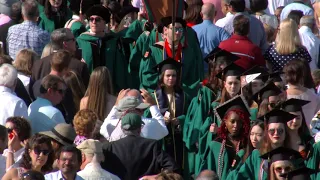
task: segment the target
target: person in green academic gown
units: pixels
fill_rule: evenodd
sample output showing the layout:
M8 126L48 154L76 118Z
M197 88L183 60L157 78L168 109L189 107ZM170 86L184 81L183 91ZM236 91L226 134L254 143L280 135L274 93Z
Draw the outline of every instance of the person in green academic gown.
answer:
M78 44L80 49L82 49L82 57L86 63L88 67L90 72L96 67L101 66L106 66L109 70L112 77L114 88L114 92L118 92L122 89L128 88L128 72L127 70L128 64L125 58L121 41L121 39L114 34L116 33L110 32L106 27L106 23L110 22L110 15L108 9L100 5L95 5L89 9L86 13L86 17L88 18L90 27L89 31L81 34L77 39Z
M239 95L219 106L214 110L218 120L221 121L221 126L219 127L217 136L214 140L210 142L204 156L203 161L200 168L198 172L207 169L215 171L218 175L220 179L224 179L227 177L228 173L231 168L235 168L237 164L241 161L241 157L239 155L240 150L244 148L247 143L250 126L250 121L249 117L250 115L248 107L243 96Z
M72 12L68 7L67 2L68 4L67 0L46 0L44 8L44 11L40 13L39 22L39 27L51 33L53 31L56 29L64 27L66 22L72 17Z
M241 166L236 169L231 171L228 175L227 180L241 179L252 180L266 180L267 178L268 161L263 160L260 156L270 151L279 147L286 147L289 138L286 134L286 126L287 122L291 120L296 117L296 116L287 112L278 109L274 109L258 119L264 120L265 126L263 141L261 148L254 150L252 153ZM298 164L302 162L301 161L296 163Z
M319 177L319 170L307 168L308 167L301 167L303 168L298 168L288 172L281 174L280 177L282 177L286 179L287 180L311 180L310 176L316 174L317 172Z
M186 40L182 44L181 40L185 35L185 39L188 39L186 31L186 22L182 18L176 17L174 26L172 24L172 16L161 18L161 25L158 26L158 32L163 34L164 40L157 42L151 46L149 48L144 55L144 59L140 62L139 77L141 83L140 87L152 92L156 88L157 84L157 72L152 68L157 64L169 57L170 57L184 64L184 65L181 71L181 81L183 90L190 96L195 96L198 90L200 82L203 80L204 72L203 74L204 69L202 56L201 51L198 51L199 47L196 49L191 48L189 44L194 43ZM172 52L174 47L174 55Z

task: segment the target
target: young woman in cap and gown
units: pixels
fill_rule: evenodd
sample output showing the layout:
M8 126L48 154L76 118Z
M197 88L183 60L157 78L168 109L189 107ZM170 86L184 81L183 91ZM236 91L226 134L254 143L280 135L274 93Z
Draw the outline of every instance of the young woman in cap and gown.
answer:
M286 147L289 141L286 130L286 123L296 117L295 116L287 112L278 109L274 109L258 119L265 120L265 127L263 141L262 145L259 149L253 150L251 154L242 165L228 174L227 180L239 179L262 180L266 180L267 178L268 161L263 160L260 156L270 151L279 147Z
M179 79L180 75L179 73L182 66L180 62L178 62L171 58L168 58L160 63L155 67L160 74L159 81L159 85L157 89L153 93L154 96L161 113L164 117L167 127L169 133L163 140L163 146L165 151L170 154L172 158L174 158L177 163L181 168L183 165L184 151L184 144L182 140L182 130L186 113L188 108L188 98L180 86Z
M286 180L312 180L311 176L318 177L317 179L320 178L319 170L307 168L308 167L301 167L285 173L281 174L280 177L282 177Z
M216 171L220 179L226 179L228 174L229 170L236 167L241 160L242 153L238 154L245 146L247 143L247 139L249 134L250 126L250 114L249 109L243 96L239 95L219 106L214 110L217 118L221 122L221 126L219 127L217 137L213 141L209 142L208 147L205 152L199 171L206 169Z
M112 77L115 92L118 92L122 89L126 89L128 86L127 78L128 76L128 72L127 68L128 64L125 58L125 55L123 51L123 46L121 40L116 35L105 28L107 23L110 21L110 15L108 9L103 6L99 5L94 5L85 13L89 21L90 29L88 32L83 33L77 38L77 42L79 46L82 50L82 57L86 63L90 72L95 68L99 66L106 66L109 70Z
M203 68L203 60L200 48L192 49L189 43L193 43L185 40L184 38L184 43L182 40L185 36L186 22L181 18L177 17L175 20L174 30L175 30L173 37L173 33L172 16L161 18L161 23L158 27L159 32L163 33L164 40L152 44L146 52L144 58L140 63L139 75L140 81L140 87L145 89L151 92L155 90L157 85L157 72L152 68L156 65L169 57L174 59L184 65L181 71L181 81L183 90L191 97L196 95L200 83L203 79L204 75ZM172 48L176 49L175 50L175 54L172 54Z

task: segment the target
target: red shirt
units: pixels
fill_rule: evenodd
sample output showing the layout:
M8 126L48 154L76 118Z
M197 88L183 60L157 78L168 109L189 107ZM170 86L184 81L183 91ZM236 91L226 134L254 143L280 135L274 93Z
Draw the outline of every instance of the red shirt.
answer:
M219 46L220 48L230 52L240 57L240 59L235 62L238 65L242 67L246 70L247 70L256 65L266 66L266 63L264 59L260 48L251 42L248 37L233 34L230 38L226 40L221 42Z

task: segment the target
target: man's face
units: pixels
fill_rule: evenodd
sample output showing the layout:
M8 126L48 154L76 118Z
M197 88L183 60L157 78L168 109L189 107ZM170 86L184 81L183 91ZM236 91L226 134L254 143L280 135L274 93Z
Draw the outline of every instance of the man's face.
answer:
M94 15L92 15L89 19L89 23L91 31L94 33L100 33L104 31L106 27L106 23L103 19L102 17Z
M182 37L184 30L183 26L179 23L175 23L175 31L174 36L172 35L173 27L171 23L168 27L164 27L164 32L166 36L168 41L170 42L171 41L180 41L180 40Z
M59 82L58 89L52 89L52 95L54 98L53 97L54 101L53 104L56 105L60 103L63 99L66 91L66 88L64 84L60 83Z
M80 162L79 162L76 154L71 152L62 152L58 160L58 164L59 170L63 173L75 173L79 170L80 166Z
M67 31L67 37L64 42L64 45L66 49L67 50L72 53L74 53L76 50L76 43L74 35L70 32L72 31Z

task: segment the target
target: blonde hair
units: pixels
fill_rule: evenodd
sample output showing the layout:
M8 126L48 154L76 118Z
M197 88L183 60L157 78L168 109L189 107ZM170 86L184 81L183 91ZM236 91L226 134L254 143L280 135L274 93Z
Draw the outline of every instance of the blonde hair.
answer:
M275 47L276 51L281 55L287 55L296 52L298 49L298 47L301 47L301 42L298 30L298 26L295 21L292 20L287 18L281 22L279 31L278 32L275 42L276 42Z
M31 75L32 73L32 67L35 61L38 60L38 54L32 50L30 49L22 49L16 56L16 58L13 65L17 70L18 71L23 73L26 75Z
M87 138L92 138L89 136L91 136L96 124L97 119L98 121L98 117L97 115L94 111L86 109L83 109L76 113L76 114L74 117L73 124L74 122L74 128L76 132L77 135L84 136Z
M275 164L280 164L282 166L290 166L291 170L294 170L294 166L293 165L290 161L286 160L282 161L277 161L272 163L270 167L270 180L277 180L276 175L274 172Z

